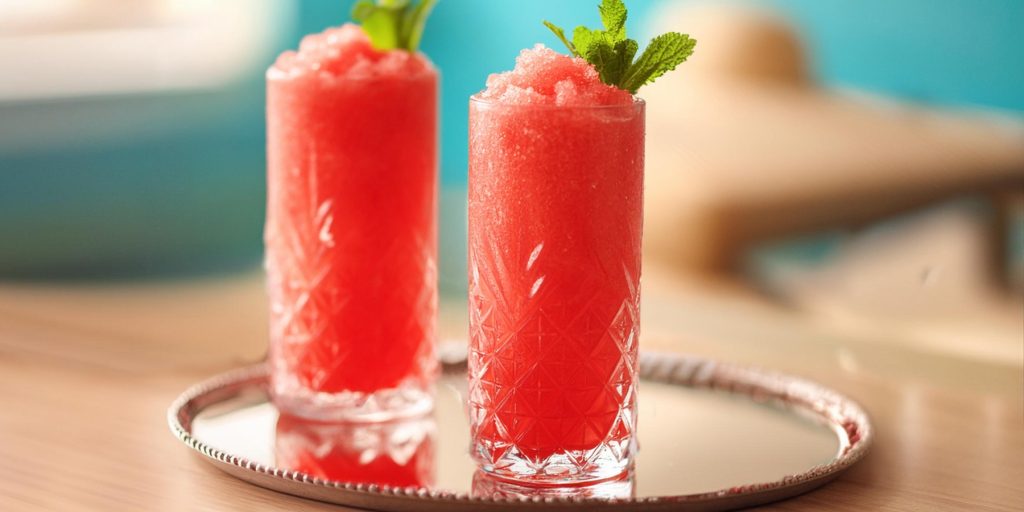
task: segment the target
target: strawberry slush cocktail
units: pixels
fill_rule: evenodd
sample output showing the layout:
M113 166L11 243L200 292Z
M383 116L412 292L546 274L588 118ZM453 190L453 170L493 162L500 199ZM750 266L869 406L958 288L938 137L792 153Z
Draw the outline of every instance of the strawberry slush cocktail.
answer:
M469 408L473 440L472 453L482 470L499 478L551 485L609 479L628 471L636 450L636 417L644 163L645 103L633 95L636 89L680 63L693 49L693 41L680 33L660 37L648 46L670 62L643 54L634 66L608 70L585 58L607 49L609 57L632 65L637 42L625 39L625 8L620 1L605 1L601 9L606 28L591 40L565 41L573 57L539 46L521 53L513 71L489 77L487 88L470 101L469 242L470 375Z
M639 300L644 149L644 104L627 93L602 84L589 64L542 48L522 53L514 72L491 79L488 90L472 99L470 110L471 148L469 198L471 349L471 407L476 458L496 472L535 472L557 478L583 472L599 477L621 474L635 449L635 396Z
M362 28L350 24L304 38L298 52L285 52L268 72L268 206L265 236L271 331L271 393L276 406L290 414L325 420L384 420L421 414L432 408L432 387L437 371L435 352L435 320L437 305L437 122L438 72L423 55L403 50L377 51Z

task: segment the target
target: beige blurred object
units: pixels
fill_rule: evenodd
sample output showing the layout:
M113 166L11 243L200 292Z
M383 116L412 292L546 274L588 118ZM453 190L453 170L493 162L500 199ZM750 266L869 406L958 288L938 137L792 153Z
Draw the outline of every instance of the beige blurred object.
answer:
M814 84L804 44L788 22L770 11L755 8L713 7L703 6L699 8L668 9L668 17L658 16L666 30L677 30L686 32L698 39L699 51L681 68L681 74L706 78L736 82L746 82L752 85L774 85L800 87L808 87Z
M272 0L221 0L214 2L166 0L0 0L0 59L5 69L0 75L0 101L43 100L157 92L173 90L204 90L230 83L246 73L262 68L275 43L288 28L293 18L295 6L291 3Z
M648 103L648 136L646 244L650 259L697 274L724 274L736 270L746 252L759 243L827 229L854 227L952 198L972 194L1003 197L1007 190L1020 190L1024 184L1024 122L988 113L939 111L855 93L826 90L811 80L805 49L795 31L779 18L761 11L719 4L671 5L658 17L660 30L683 30L698 39L698 49L691 61L643 91ZM997 232L988 242L994 258L1004 248ZM1005 227L1005 216L994 222Z
M769 263L761 263L760 276L765 285L803 312L810 313L808 321L821 324L831 331L882 344L898 343L924 352L945 353L955 357L1023 367L1021 351L1024 340L1024 296L1001 294L982 270L989 264L983 222L974 204L963 202L877 226L843 242L835 255L824 264L808 265L777 258Z

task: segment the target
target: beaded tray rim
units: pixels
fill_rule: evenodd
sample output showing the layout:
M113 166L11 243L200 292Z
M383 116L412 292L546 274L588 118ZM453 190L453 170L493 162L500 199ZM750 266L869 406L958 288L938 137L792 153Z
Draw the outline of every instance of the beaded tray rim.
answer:
M264 488L323 502L383 511L426 510L516 510L526 508L573 510L588 510L598 507L626 511L722 511L755 506L797 496L830 482L863 458L873 442L873 428L865 410L853 400L835 391L811 381L753 367L725 363L697 356L643 352L639 359L639 374L642 380L696 389L721 390L796 413L804 414L831 428L839 441L838 455L831 462L774 481L748 484L697 494L619 499L571 498L485 498L447 491L335 482L254 462L207 445L192 435L192 422L201 410L237 396L246 389L266 386L268 368L263 364L237 369L214 377L190 387L175 400L168 410L168 421L172 433L184 444L228 474ZM465 352L442 348L442 361L445 372L457 373L465 370Z

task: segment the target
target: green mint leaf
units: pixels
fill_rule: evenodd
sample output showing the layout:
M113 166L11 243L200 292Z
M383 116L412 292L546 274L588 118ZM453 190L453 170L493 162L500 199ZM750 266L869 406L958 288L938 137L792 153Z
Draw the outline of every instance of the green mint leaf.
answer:
M652 82L656 79L673 70L680 64L686 61L693 52L697 42L687 35L673 32L661 35L652 40L639 59L631 65L620 82L619 87L634 94L643 86Z
M384 8L375 8L371 13L364 18L361 22L362 27L369 37L374 48L381 51L384 51L401 48L402 44L399 28L400 11Z
M589 29L583 26L579 26L574 30L573 37L573 44L579 56L586 58L591 52L591 47L607 40L603 31Z
M547 21L543 22L566 46L574 56L584 58L596 69L603 83L614 86L634 94L642 87L674 69L693 53L697 41L684 34L670 33L659 36L652 41L639 59L634 60L639 49L638 42L627 37L626 24L628 13L623 0L603 0L598 6L604 30L594 30L581 25L574 30L571 43L567 38L563 29Z
M405 43L404 47L410 51L415 51L420 45L427 20L432 12L438 1L439 0L421 0L416 6L406 9L402 25L402 30Z
M376 7L372 0L359 0L353 7L351 17L356 21L361 23L373 13Z
M410 0L359 0L353 7L352 18L361 24L364 31L368 36L374 48L381 51L398 50L413 52L417 50L421 41L427 19L438 0L421 0L415 4Z
M569 50L571 54L577 57L581 56L573 44L567 38L564 30L550 22L545 20L544 25L555 34L555 35Z
M586 58L598 71L602 82L609 85L618 86L633 61L634 57L638 50L638 43L634 40L621 40L613 46L606 40L600 40L590 47Z
M595 67L599 74L602 81L607 84L613 84L621 74L623 70L619 68L618 64L620 60L615 52L613 46L603 39L599 39L589 46L585 55L585 59Z
M624 39L615 44L614 50L618 61L613 64L614 69L609 74L609 81L604 83L616 85L621 84L626 73L632 64L635 56L639 49L639 45L637 41L630 39Z
M603 0L599 8L599 10L605 31L614 44L626 39L626 29L625 25L628 17L628 12L623 0Z
M619 55L624 65L624 72L630 66L633 61L635 56L639 49L639 45L637 41L632 39L626 39L616 43L616 51Z

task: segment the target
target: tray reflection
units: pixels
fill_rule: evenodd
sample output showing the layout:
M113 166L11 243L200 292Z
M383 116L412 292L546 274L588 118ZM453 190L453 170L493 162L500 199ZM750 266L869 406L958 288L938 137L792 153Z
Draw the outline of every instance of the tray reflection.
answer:
M437 424L433 417L375 424L332 424L311 422L294 416L280 415L276 424L275 439L275 466L334 481L387 485L397 487L430 487L434 485L436 474L436 459L434 448L436 440Z
M484 497L589 497L610 499L704 493L746 484L775 481L836 459L840 441L830 428L793 412L727 393L648 382L642 384L640 394L640 451L634 472L619 479L588 486L560 488L526 487L496 480L478 473L468 454L469 431L464 408L465 378L458 375L446 375L439 384L437 402L433 416L408 421L365 425L318 423L278 414L261 389L255 387L233 399L203 410L194 420L191 432L203 443L254 462L339 482L370 483L402 487L414 486Z

